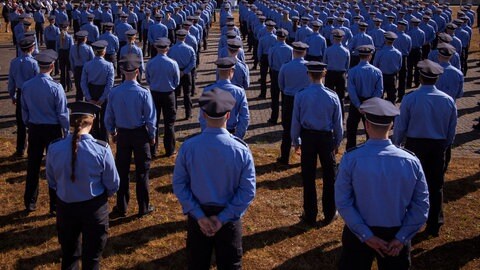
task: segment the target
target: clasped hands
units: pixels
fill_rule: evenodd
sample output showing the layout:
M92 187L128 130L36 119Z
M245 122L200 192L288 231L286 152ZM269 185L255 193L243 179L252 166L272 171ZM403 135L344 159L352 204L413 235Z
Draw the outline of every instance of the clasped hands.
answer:
M221 228L223 225L221 221L219 220L217 216L212 216L208 217L203 217L197 220L201 230L206 236L211 237L215 235Z
M389 242L387 242L375 236L374 236L365 241L365 242L368 246L376 251L381 257L385 257L385 255L392 256L398 256L403 248L404 246L399 240L395 239Z

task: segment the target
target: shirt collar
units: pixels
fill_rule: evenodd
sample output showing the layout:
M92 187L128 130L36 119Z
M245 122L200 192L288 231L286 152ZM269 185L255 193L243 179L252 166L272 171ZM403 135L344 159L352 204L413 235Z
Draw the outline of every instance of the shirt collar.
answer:
M38 76L44 78L52 79L52 78L49 74L45 73L39 73Z
M208 127L206 128L205 128L203 132L205 133L218 134L230 134L228 130L223 128L214 128Z
M218 79L217 84L222 84L222 85L226 84L230 84L232 82L229 80L225 79L223 80L219 80Z
M121 84L130 85L138 85L138 82L135 80L126 80Z
M364 144L368 145L381 146L387 146L392 144L391 140L389 139L370 139Z
M428 92L435 90L436 90L436 89L435 85L422 85L417 89L420 91L430 91Z

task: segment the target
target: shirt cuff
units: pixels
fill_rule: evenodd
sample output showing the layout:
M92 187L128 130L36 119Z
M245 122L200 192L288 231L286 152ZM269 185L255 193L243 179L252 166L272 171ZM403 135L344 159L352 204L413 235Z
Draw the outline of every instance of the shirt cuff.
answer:
M196 220L200 220L198 219L205 217L205 214L201 208L196 208L198 209L194 209L188 213L196 219Z

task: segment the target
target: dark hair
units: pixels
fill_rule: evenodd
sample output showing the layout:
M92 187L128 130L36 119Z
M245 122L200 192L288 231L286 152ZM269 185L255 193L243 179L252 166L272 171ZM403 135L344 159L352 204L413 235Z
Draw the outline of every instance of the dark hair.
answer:
M72 169L71 174L71 181L75 183L75 165L77 157L78 148L78 144L81 135L79 133L81 129L93 124L93 117L88 115L71 115L70 118L70 124L72 128L73 126L72 143L72 154L71 165Z
M428 78L424 76L421 73L420 75L420 81L422 85L435 85L435 82L436 84L438 78Z

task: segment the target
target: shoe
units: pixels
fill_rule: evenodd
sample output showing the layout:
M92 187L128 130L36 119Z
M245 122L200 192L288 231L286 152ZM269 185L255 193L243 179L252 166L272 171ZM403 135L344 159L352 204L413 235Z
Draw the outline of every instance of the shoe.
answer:
M49 217L54 218L52 217L56 217L56 211L54 210L50 210L49 215Z
M304 217L306 216L301 214L299 223L296 224L296 227L306 230L309 230L317 227L317 223L316 220Z
M138 215L139 217L143 217L152 213L153 211L154 213L155 207L151 205L149 205L145 212L138 213Z
M439 233L440 227L438 226L429 226L427 225L425 229L425 231L428 237L430 238L434 238L439 237Z
M124 218L126 217L126 213L124 212L122 212L115 206L112 211L111 213L110 211L109 218L112 219Z
M278 157L276 161L277 161L278 164L283 165L289 165L289 163L288 159L282 157Z
M271 118L266 122L270 123L268 124L277 125L277 120L275 120Z
M322 226L326 226L330 224L338 218L338 213L336 210L335 213L333 216L325 217L323 221L322 219L321 225L322 223Z
M252 70L256 70L257 68L257 66L255 64L252 68Z
M262 94L261 94L256 98L261 99L266 99L266 95Z
M472 129L479 130L480 130L480 123L477 124L472 126L474 128Z
M25 153L23 152L17 152L19 151L15 152L14 157L17 158L22 159L20 158L25 158Z
M188 120L193 118L193 116L191 115L186 115L185 120Z
M398 97L396 101L396 103L401 103L403 99L403 97Z
M30 213L36 211L37 208L36 205L33 205L26 207L25 211L28 213Z
M176 155L177 153L177 151L172 151L174 152L166 153L164 157L171 157Z

